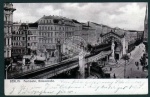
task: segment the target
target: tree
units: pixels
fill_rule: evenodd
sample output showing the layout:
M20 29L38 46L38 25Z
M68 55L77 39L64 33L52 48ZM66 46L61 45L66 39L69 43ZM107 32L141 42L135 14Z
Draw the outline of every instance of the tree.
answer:
M124 78L125 78L126 66L126 61L129 60L129 56L126 54L125 53L122 57L123 60L125 60L124 71Z

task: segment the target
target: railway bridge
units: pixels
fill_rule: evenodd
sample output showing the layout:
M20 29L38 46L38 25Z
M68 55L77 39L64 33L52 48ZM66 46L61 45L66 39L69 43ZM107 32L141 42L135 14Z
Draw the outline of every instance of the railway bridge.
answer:
M58 63L46 66L36 70L29 71L25 73L16 74L14 75L8 76L8 78L23 79L44 79L51 78L65 72L72 70L76 68L78 68L79 74L80 74L80 78L85 78L85 68L89 69L88 70L88 74L90 74L90 67L93 65L90 63L94 62L98 62L97 61L102 59L105 58L108 62L111 57L113 60L120 59L124 53L125 54L126 54L126 50L127 48L125 39L124 35L119 35L111 31L111 32L105 34L101 36L102 41L100 45L99 45L92 47L92 49L94 53L89 52L85 52L84 48L84 44L82 48L82 46L76 45L77 46L81 47L79 54L68 59L64 60L58 61ZM79 40L83 41L83 39L81 39L78 37ZM76 41L73 37L72 41ZM69 45L69 48L71 49L73 48ZM68 41L65 43L68 44L69 44ZM76 48L74 51L78 51ZM59 50L61 49L59 45ZM74 46L73 46L74 49L76 47ZM77 42L78 44L81 42ZM85 40L84 43L85 45ZM117 49L119 48L120 50ZM65 47L67 47L66 45ZM60 55L59 53L58 55ZM59 59L61 59L60 57Z

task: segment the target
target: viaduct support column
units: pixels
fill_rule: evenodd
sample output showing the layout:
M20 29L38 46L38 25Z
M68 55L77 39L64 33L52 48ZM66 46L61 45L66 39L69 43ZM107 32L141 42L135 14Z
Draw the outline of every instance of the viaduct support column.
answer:
M122 44L123 48L122 51L122 55L126 54L126 48L125 44L126 46L125 38L125 36L122 40Z
M61 62L62 61L61 52L61 46L60 41L57 41L56 48L58 52L57 58L58 56L58 62Z
M112 59L116 59L114 57L115 52L114 48L115 49L114 39L112 39L112 46L111 44L112 56L111 54Z
M79 77L80 79L84 79L85 77L85 63L86 65L85 57L85 53L83 49L79 54Z
M90 68L92 63L90 63L87 65L88 71L88 78L90 75Z

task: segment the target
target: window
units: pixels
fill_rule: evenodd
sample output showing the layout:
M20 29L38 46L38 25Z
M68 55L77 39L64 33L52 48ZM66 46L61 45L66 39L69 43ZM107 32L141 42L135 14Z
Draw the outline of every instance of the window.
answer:
M49 33L51 34L51 38L53 33L53 32Z
M40 20L39 23L42 23L42 20Z
M25 40L25 37L22 37L23 40Z
M53 43L53 37L51 40L51 43Z
M14 40L18 40L18 38L16 37L14 37Z

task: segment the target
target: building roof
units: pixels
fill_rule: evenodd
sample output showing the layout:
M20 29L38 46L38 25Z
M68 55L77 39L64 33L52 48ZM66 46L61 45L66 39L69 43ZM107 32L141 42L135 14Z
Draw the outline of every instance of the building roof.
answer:
M98 23L90 22L98 26L103 26L100 24L96 24Z
M134 30L127 30L130 32L138 32L140 31Z
M111 33L121 38L124 36L124 33L120 33L111 31L108 33L102 34L102 36L104 36L110 33Z
M90 22L98 26L106 27L110 28L112 28L107 25L101 24L100 24L92 22Z
M63 20L71 21L73 20L65 17L52 15L46 16L45 15L37 21L35 22L37 22L42 19L50 19Z
M5 3L4 4L4 10L10 10L15 11L17 9L14 8L12 3L7 3L9 2Z
M72 19L72 20L74 23L83 24L81 23L76 20Z
M125 33L126 32L120 31L115 31L114 33L120 36L123 36Z
M45 15L41 18L44 19L62 19L58 16L53 16L55 15L51 16L52 15L46 16Z
M29 23L29 27L38 27L38 23L34 22L36 23Z

